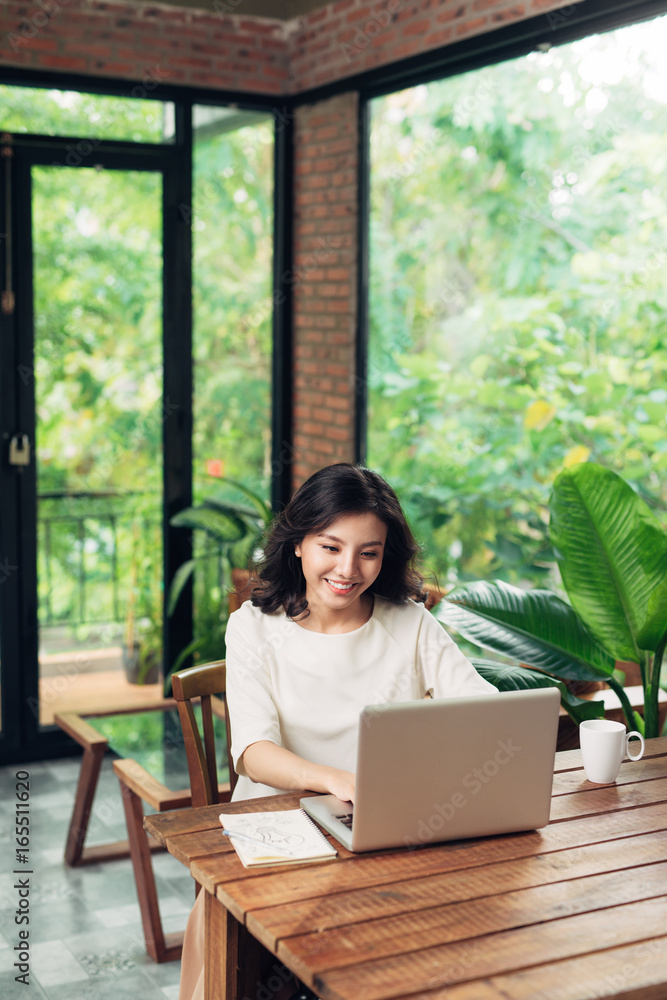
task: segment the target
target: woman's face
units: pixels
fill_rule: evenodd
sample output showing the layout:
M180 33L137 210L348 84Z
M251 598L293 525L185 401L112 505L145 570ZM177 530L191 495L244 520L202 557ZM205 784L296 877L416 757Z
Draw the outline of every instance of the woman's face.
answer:
M295 549L296 555L300 557L302 569L306 582L306 598L311 611L327 613L345 612L347 618L366 590L374 583L381 569L387 533L386 524L371 512L357 515L343 515L334 521L319 534L306 535Z

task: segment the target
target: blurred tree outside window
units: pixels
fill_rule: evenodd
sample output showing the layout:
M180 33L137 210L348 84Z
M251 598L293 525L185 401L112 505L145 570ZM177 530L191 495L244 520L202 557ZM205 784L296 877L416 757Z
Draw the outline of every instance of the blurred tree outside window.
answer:
M371 129L370 318L368 369L368 461L397 487L424 548L426 561L442 584L493 576L520 583L543 584L553 573L553 555L548 544L546 503L553 480L563 467L588 459L603 463L626 477L661 517L667 508L667 138L667 16L373 100Z
M159 86L160 74L149 70L142 83L131 88L126 96L106 96L75 91L0 85L0 130L20 134L37 134L55 136L86 136L86 144L82 150L73 145L70 154L69 166L77 166L76 157L89 155L90 140L111 139L153 143L171 143L174 139L174 103L148 99L149 95Z

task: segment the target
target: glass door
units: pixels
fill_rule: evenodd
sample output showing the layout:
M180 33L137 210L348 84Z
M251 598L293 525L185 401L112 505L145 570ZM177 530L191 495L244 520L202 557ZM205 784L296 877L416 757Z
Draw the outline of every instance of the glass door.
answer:
M33 347L37 521L37 582L39 689L39 725L51 725L58 709L96 706L133 696L127 685L157 682L162 651L162 395L162 174L150 171L36 165L32 167Z
M189 455L190 343L187 334L187 280L180 275L173 222L184 188L175 155L163 149L102 149L70 168L58 140L50 148L18 143L5 155L11 162L11 214L3 202L8 248L2 316L0 406L4 452L0 473L0 546L14 570L0 605L3 707L0 758L23 761L70 751L72 741L54 724L57 712L124 710L161 699L163 654L173 622L164 627L164 579L170 575L170 561L182 557L172 543L169 512L190 503L190 468L183 476L174 455ZM179 627L188 628L187 607Z

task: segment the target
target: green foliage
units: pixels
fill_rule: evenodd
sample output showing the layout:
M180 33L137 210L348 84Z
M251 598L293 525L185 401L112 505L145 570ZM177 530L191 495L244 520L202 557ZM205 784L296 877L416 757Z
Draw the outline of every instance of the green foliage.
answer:
M529 663L539 669L566 679L589 681L605 680L614 673L615 660L591 635L571 607L551 592L544 590L524 591L501 581L481 582L458 586L436 610L436 616L478 645L488 645L496 651Z
M650 510L621 478L600 466L586 464L572 467L557 478L552 496L550 532L564 584L573 607L616 659L641 662L642 650L654 651L667 629L667 617L658 601L658 613L648 611L656 596L667 593L667 534Z
M667 290L663 278L667 254L667 102L661 81L667 17L374 100L372 105L369 396L369 461L399 489L432 568L449 583L493 576L534 586L556 582L547 528L549 490L561 469L589 457L625 475L654 509L667 508Z
M562 680L603 680L619 695L630 729L638 729L648 737L658 736L658 693L663 656L667 638L667 615L664 610L664 595L667 584L667 535L644 502L617 474L594 463L582 463L564 471L556 479L551 497L552 535L562 579L573 606L546 591L525 592L499 581L490 584L484 581L455 588L435 610L436 616L479 646L516 659ZM613 673L616 659L630 659L640 664L644 693L644 719L637 716ZM563 705L576 720L578 714L565 699ZM494 681L492 665L487 665L485 676ZM505 667L498 669L498 679L504 682Z
M190 529L194 536L194 558L186 561L177 570L168 592L167 613L172 615L187 585L194 577L194 636L169 668L165 681L165 692L170 689L170 674L182 667L191 655L198 663L224 658L228 604L227 597L232 588L231 570L235 567L245 569L257 554L272 517L271 509L261 497L243 484L233 480L222 479L221 484L228 492L205 500L201 504L181 511L171 519L171 525ZM240 493L244 499L242 503L232 497Z
M106 96L60 90L0 85L0 129L8 132L110 139L120 139L138 142L160 142L173 138L173 128L168 124L173 118L173 105L159 101L146 100L130 96ZM89 147L84 144L79 152L73 144L70 153L73 160ZM148 77L146 91L154 89L156 84Z
M577 724L587 719L598 718L604 714L601 702L578 698L564 683L556 678L521 665L500 664L496 662L477 659L473 659L474 666L481 676L495 685L501 691L529 690L547 687L558 687L561 697L561 702L567 709L568 713Z

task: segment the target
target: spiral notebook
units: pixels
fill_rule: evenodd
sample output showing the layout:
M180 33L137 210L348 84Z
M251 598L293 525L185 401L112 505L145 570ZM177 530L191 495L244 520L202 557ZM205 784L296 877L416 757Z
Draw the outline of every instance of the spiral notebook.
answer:
M302 809L289 810L235 814L219 814L224 834L228 836L240 859L245 867L292 864L333 859L338 853L315 824Z

